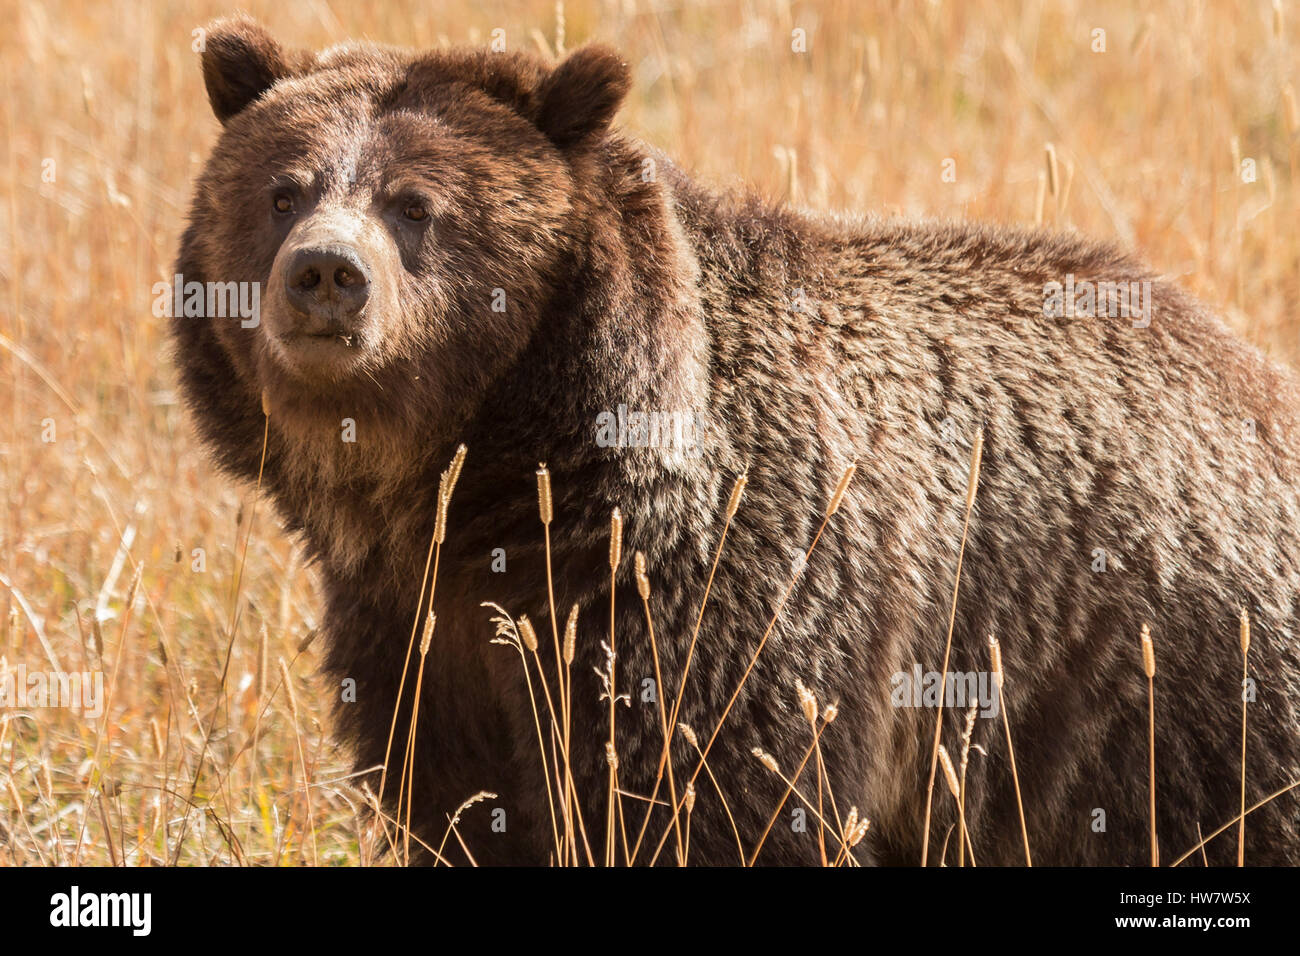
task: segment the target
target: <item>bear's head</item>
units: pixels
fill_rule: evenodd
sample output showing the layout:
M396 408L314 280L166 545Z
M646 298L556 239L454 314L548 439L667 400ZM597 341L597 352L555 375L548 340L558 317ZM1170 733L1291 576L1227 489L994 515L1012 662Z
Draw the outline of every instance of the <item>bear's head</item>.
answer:
M318 53L286 49L247 17L214 23L205 34L201 66L210 104L223 128L197 186L179 265L185 283L257 283L261 313L255 318L177 317L182 349L218 347L227 382L209 353L199 374L241 393L244 408L266 393L280 421L363 420L430 424L453 422L512 363L568 290L588 246L594 194L586 184L630 80L621 58L599 46L580 49L554 67L534 55L476 50L414 52L368 44L347 44Z

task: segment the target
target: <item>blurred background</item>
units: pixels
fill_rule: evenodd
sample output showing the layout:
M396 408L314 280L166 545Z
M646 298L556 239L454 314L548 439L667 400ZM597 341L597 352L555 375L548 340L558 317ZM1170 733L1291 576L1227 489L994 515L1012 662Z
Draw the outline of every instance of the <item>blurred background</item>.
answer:
M366 863L379 849L357 820L363 797L347 779L348 759L329 743L327 706L335 691L315 681L315 646L303 646L319 613L310 575L265 505L217 475L196 444L177 400L163 321L151 313L153 283L168 279L193 180L219 128L206 103L192 31L235 8L216 2L2 2L0 40L0 480L5 492L0 527L0 667L103 671L109 708L98 719L61 709L0 710L0 864ZM564 2L275 0L241 4L287 45L321 48L353 37L416 47L487 43L501 29L507 45L555 56L593 39L617 46L633 66L635 86L620 116L624 128L666 150L704 180L815 208L1043 225L1117 239L1218 310L1229 323L1282 362L1300 359L1297 50L1300 13L1279 2L1104 2L766 2L635 0ZM234 583L245 534L250 542L241 584Z

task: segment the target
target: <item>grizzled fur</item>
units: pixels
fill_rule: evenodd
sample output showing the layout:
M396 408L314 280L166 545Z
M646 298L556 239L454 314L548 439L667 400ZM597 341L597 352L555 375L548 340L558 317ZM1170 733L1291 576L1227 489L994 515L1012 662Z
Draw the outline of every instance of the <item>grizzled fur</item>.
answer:
M354 43L316 54L285 50L248 19L212 27L202 69L222 133L199 180L177 268L187 280L264 282L264 321L253 329L228 319L173 319L181 381L201 434L226 472L250 481L259 470L265 390L271 406L264 487L314 559L324 588L327 674L357 680L357 702L338 705L339 726L363 768L381 764L436 512L438 476L461 441L469 447L438 569L435 630L423 685L413 816L419 833L437 842L449 811L481 788L498 793L507 832L492 833L483 807L468 811L461 829L479 862L546 863L552 842L532 716L516 653L492 644L486 600L533 619L553 659L534 468L547 461L555 489L552 541L557 614L582 606L573 674L574 767L592 847L603 847L606 713L595 674L608 632L608 527L615 505L627 516L625 553L645 552L664 683L675 692L734 479L748 470L748 489L726 539L680 716L707 740L849 462L860 465L709 758L749 853L785 789L750 753L762 746L790 773L810 742L792 685L799 678L840 712L821 742L841 817L855 804L872 822L857 858L882 865L919 862L934 710L891 706L892 674L940 668L956 568L973 438L984 427L983 466L965 554L950 671L987 670L987 638L1000 638L1034 862L1140 864L1147 860L1147 708L1138 633L1149 622L1156 648L1158 838L1166 861L1233 816L1238 802L1241 607L1252 614L1249 802L1300 778L1300 654L1296 642L1300 523L1297 379L1241 342L1195 302L1110 246L1071 236L969 225L828 218L711 191L609 123L629 86L627 67L611 52L586 47L555 68L530 55L458 50L420 53ZM357 336L325 370L301 363L281 286L284 252L321 220L346 223L373 276ZM620 781L628 792L649 793L662 743L658 712L640 694L655 665L628 557L616 586L619 689L634 700L619 712ZM1016 864L1023 856L1001 720L976 721L967 808L979 864ZM1044 317L1044 285L1077 279L1154 282L1152 321ZM707 413L701 449L601 447L595 421L618 408ZM1249 817L1248 862L1300 861L1297 796L1290 793ZM691 826L692 862L737 862L736 841L712 786L701 776ZM819 858L812 819L806 834L779 820L758 861L811 864ZM941 779L936 790L931 861L955 815ZM679 788L695 762L680 733L672 750ZM1234 836L1209 844L1213 863L1234 859ZM964 713L949 714L944 739L956 751ZM668 819L660 810L648 831L654 846ZM355 421L356 443L340 441L343 418ZM644 803L624 801L634 833ZM507 554L506 574L489 569L496 548ZM414 202L428 215L419 223L401 217Z

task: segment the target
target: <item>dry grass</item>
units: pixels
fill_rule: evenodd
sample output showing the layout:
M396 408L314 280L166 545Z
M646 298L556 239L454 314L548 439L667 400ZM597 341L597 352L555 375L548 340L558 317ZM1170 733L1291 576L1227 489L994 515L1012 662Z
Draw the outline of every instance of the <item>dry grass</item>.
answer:
M1016 796L1018 813L1027 867L1033 867L1022 793L1014 753L1014 746L1010 727L1009 706L1005 686L1005 674L1003 668L1000 644L996 638L990 637L989 641L992 673L996 682L1002 720L1007 743L1008 760Z
M983 429L979 428L973 443L967 487L966 499L948 627L942 664L938 673L947 676L959 597L961 575L968 535L970 519L977 493L983 445ZM941 740L944 704L944 696L940 694L939 705L936 709L935 730L932 747L929 780L927 787L922 845L921 866L928 866L928 855L933 796L937 762L942 749Z
M1156 672L1154 648L1148 625L1144 624L1141 633L1141 644L1143 660L1143 668L1147 679L1148 695L1148 731L1149 777L1148 782L1150 814L1149 818L1151 866L1159 867L1159 853L1157 835L1156 754L1155 725L1155 708L1154 679Z
M0 529L0 655L8 665L104 671L112 705L98 721L57 709L0 716L0 864L370 863L402 854L394 820L369 829L358 822L374 795L348 782L346 757L331 745L311 637L321 605L296 550L248 492L220 479L195 443L176 399L163 322L151 314L152 284L169 276L190 187L217 130L205 104L190 30L231 8L222 3L2 2L0 134L0 466L5 500ZM1297 21L1267 4L1095 3L955 3L567 2L560 38L554 2L389 2L373 5L243 2L283 40L318 47L356 36L412 45L483 41L500 26L510 43L554 50L598 38L622 48L635 68L636 86L622 114L624 124L714 182L742 181L805 206L1060 225L1126 241L1279 359L1300 357L1293 303L1300 297L1300 244L1293 227L1298 207ZM850 862L870 812L823 820L822 755L812 740L818 787L788 787L823 827L828 862ZM553 781L557 854L571 861L591 852L570 821L569 781L540 717L537 740ZM612 759L608 817L590 836L605 859L627 856L639 801L621 796ZM706 744L691 779L670 798L684 804L700 785L726 790L708 769ZM650 838L651 853L671 839L689 853L689 813ZM447 847L460 840L453 819L473 806L449 809ZM808 54L791 52L793 29L806 30ZM1090 52L1097 27L1106 29L1106 53ZM536 634L520 659L536 668ZM946 159L955 161L955 182L941 178Z

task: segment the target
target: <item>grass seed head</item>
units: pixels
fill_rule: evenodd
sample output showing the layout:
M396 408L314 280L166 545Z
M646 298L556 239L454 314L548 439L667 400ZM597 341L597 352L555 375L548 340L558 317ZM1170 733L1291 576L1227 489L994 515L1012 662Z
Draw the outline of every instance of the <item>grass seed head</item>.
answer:
M747 473L742 473L735 482L728 503L726 513L726 517L728 521L734 517L738 510L740 502L748 480Z
M940 743L938 751L939 759L943 769L944 775L951 793L954 797L958 797L960 790L958 777L950 757L945 747Z
M637 551L635 555L635 573L637 586L639 595L644 600L648 600L650 595L650 585L646 569L646 560L643 552Z
M611 515L611 526L609 563L611 571L616 570L621 560L622 548L623 518L619 508L615 507Z
M982 426L977 431L972 453L970 469L968 479L968 486L966 504L967 512L973 507L976 495L981 464L984 440L984 432Z
M827 511L827 516L833 516L837 511L856 472L857 465L855 461L849 465L842 475L833 495Z
M572 664L575 656L578 612L578 606L576 602L572 607L566 623L563 646L563 656L566 664Z
M459 823L462 814L467 810L476 804L485 800L496 799L498 795L496 793L485 791L481 791L468 799L458 807L451 821L453 827Z
M553 519L553 505L550 475L545 463L540 463L536 473L538 486L539 512L542 523L549 526Z
M297 654L302 654L310 647L317 637L319 633L319 628L311 627L307 632L297 646L296 651Z
M447 514L453 490L458 479L467 453L466 445L460 444L450 464L440 477L434 534L434 540L436 544L443 544L446 539L446 526Z
M518 629L520 637L526 649L531 652L536 652L538 645L538 639L534 628L527 616L520 616L518 623Z
M283 657L279 657L278 662L282 682L286 690L290 706L290 711L296 724L298 717L298 708L292 679L288 664Z
M683 737L692 748L699 749L699 741L693 729L688 725L684 723L679 723L678 727Z
M1143 623L1141 634L1141 644L1143 656L1143 664L1145 673L1148 679L1154 678L1156 671L1153 643L1150 634L1149 626Z
M806 719L812 724L816 723L818 708L815 696L800 680L796 680L796 689L799 702Z
M419 648L419 651L422 658L426 656L430 647L431 641L435 626L436 620L436 615L431 609L427 616Z
M449 498L461 473L467 454L467 448L464 444L460 444L457 449L446 473L447 478L446 493Z
M780 775L779 767L774 757L758 747L753 747L752 753L763 765L773 773Z
M852 806L844 830L845 843L851 848L861 842L869 828L869 820L864 817L860 818L857 807Z

